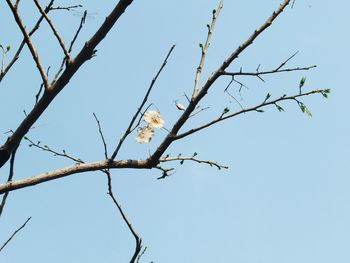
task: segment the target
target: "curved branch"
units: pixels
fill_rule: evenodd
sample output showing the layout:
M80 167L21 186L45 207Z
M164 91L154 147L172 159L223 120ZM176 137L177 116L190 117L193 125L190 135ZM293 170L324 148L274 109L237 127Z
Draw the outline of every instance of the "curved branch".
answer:
M106 174L107 174L108 182L108 194L111 198L114 204L115 204L123 219L133 236L134 236L136 244L135 246L135 250L130 262L130 263L134 263L137 259L141 251L142 247L142 240L131 224L129 220L123 210L121 206L117 200L113 192L112 185L112 179L109 171L107 171Z

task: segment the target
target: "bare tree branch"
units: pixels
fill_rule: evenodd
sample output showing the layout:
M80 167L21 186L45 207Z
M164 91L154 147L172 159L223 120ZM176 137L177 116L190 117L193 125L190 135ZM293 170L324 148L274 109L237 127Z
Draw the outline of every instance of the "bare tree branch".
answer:
M22 33L24 37L26 43L32 55L33 59L34 60L39 71L44 84L45 88L49 88L49 84L48 79L43 66L42 65L40 59L32 41L18 13L18 11L13 5L10 0L6 0L7 3L11 10L16 22Z
M149 158L146 160L113 160L109 159L90 163L79 163L63 168L46 172L32 177L11 181L0 185L0 194L22 188L42 183L48 181L79 173L109 169L123 169L127 168L142 169L150 169L155 168L160 169L164 172L163 168L157 166L161 159L156 162ZM278 108L277 103L286 100L293 100L298 102L299 106L302 104L297 100L297 98L318 93L326 97L330 90L315 90L291 96L283 96L277 99L269 101L267 100L253 107L242 110L231 114L223 113L217 118L203 125L172 137L172 141L180 139L199 131L221 121L231 118L244 113L255 111L260 111L260 108L270 105L274 105Z
M1 246L0 251L1 252L8 244L14 237L18 232L24 228L29 221L30 221L31 217L29 217L22 226L17 229L5 243Z
M157 165L155 168L161 171L162 171L162 176L158 177L157 180L163 179L167 177L172 175L174 173L170 173L176 170L174 169L176 168L167 168L160 166L162 165Z
M22 188L34 185L64 177L71 175L76 174L92 171L98 171L106 169L122 169L126 168L143 169L151 169L152 167L148 161L144 160L111 160L107 159L109 160L105 160L88 163L77 163L70 166L55 170L50 171L34 176L22 179L14 180L0 185L0 195L7 191L11 191Z
M133 236L134 236L136 245L135 246L135 250L133 255L130 261L130 263L134 263L137 259L139 254L140 254L142 247L142 240L131 224L129 220L123 210L121 206L117 200L113 192L112 187L112 179L110 173L108 172L110 171L106 172L108 180L108 193L116 207L117 207L124 221L127 225L129 229Z
M83 7L82 5L78 4L79 5L64 6L62 6L52 7L51 10L64 10L71 11L73 9Z
M199 83L202 71L204 66L206 55L208 51L210 44L211 37L215 27L216 22L221 10L223 7L223 0L220 0L219 4L217 8L213 10L213 13L211 25L207 25L208 30L207 37L206 41L204 45L200 44L201 52L201 57L199 65L197 68L196 72L195 83L193 92L192 97L198 96L197 95L199 91Z
M50 27L58 41L62 49L66 59L68 62L69 64L70 60L70 55L68 49L66 48L63 40L59 34L57 30L48 16L42 8L39 3L38 0L34 0L34 2L42 16L44 16L45 20L47 21Z
M25 140L29 142L29 147L34 147L47 152L51 153L55 156L58 156L66 158L78 163L85 163L84 161L79 158L74 157L68 154L67 153L65 150L62 150L62 152L59 152L53 149L52 149L47 145L42 145L41 142L37 142L37 143L31 140L29 137L25 136L24 139Z
M39 88L38 92L35 96L35 103L36 105L42 92L43 91L44 83L42 83ZM47 77L49 75L50 67L51 69L50 65L47 69L46 73Z
M104 151L104 155L106 159L108 159L108 155L107 146L102 130L99 119L97 117L95 113L93 113L93 115L97 123L99 131L100 136L102 140Z
M330 90L314 90L303 93L301 89L305 81L305 77L299 85L299 93L295 95L284 95L276 99L271 99L269 92L263 102L245 109L227 90L234 81L240 84L240 89L247 86L233 78L237 76L254 76L263 81L263 75L294 71L308 70L317 66L287 68L283 68L287 62L295 56L297 52L273 70L259 71L259 66L255 72L228 72L228 68L232 63L246 48L250 46L261 33L266 30L283 11L291 0L284 0L281 4L264 23L251 34L249 38L233 51L204 84L200 88L200 80L210 42L217 18L223 6L223 0L219 0L219 6L214 10L211 25L207 25L208 31L205 44L201 46L201 58L196 71L195 83L191 100L185 95L188 101L188 107L176 103L177 108L181 111L181 115L168 132L164 139L153 154L147 160L116 160L119 152L126 139L137 127L141 122L143 109L154 86L160 74L166 65L169 57L175 46L171 47L160 68L151 82L136 112L132 117L129 124L110 157L99 119L95 113L92 113L97 123L104 150L104 160L86 163L79 159L67 154L64 149L61 153L52 149L46 145L42 146L39 142L35 143L25 135L29 131L55 98L65 87L83 64L96 55L96 48L119 19L133 0L120 0L96 32L85 44L76 57L70 57L70 53L86 19L87 12L85 11L75 35L68 49L64 42L47 14L51 10L70 10L82 5L75 5L63 7L52 7L54 0L51 1L44 11L37 0L33 0L41 14L41 16L33 30L28 33L18 11L19 0L13 5L11 0L6 0L24 37L23 41L9 65L5 68L5 57L4 48L1 65L0 81L16 61L25 43L29 48L43 81L44 92L41 97L41 88L36 97L36 103L33 108L7 140L0 148L0 168L10 159L10 170L7 182L0 185L0 195L3 194L0 210L0 218L3 211L9 192L49 181L84 172L101 171L107 175L108 185L108 194L114 203L135 240L135 249L130 262L139 262L147 247L142 252L142 240L139 234L134 229L113 192L112 183L111 169L157 169L162 172L162 176L156 179L162 179L172 174L174 168L164 168L162 163L178 161L182 164L187 161L213 166L220 170L229 168L214 161L198 159L196 153L191 156L168 156L162 157L165 151L176 141L220 122L248 112L263 112L262 108L271 105L276 107L280 111L284 109L278 103L289 100L296 101L302 111L311 114L303 103L297 99L306 96L319 93L326 97ZM15 156L17 148L22 139L29 141L31 146L71 160L77 163L72 165L22 179L13 180ZM200 103L214 83L222 76L232 76L231 80L225 91L240 104L241 110L233 113L227 108L216 118L202 125L180 133L181 129L190 118L208 108L200 108ZM48 78L48 71L44 71L39 57L31 40L31 34L35 32L43 19L47 21L59 43L64 55L60 68L50 84ZM29 217L22 226L18 228L0 249L0 251L7 245L20 230L24 228L31 218Z
M267 71L249 72L244 72L240 71L238 72L228 72L224 71L222 74L222 75L233 76L257 76L270 74L287 72L298 71L304 71L312 69L318 66L314 65L311 65L313 66L303 67L299 67L283 69L276 69Z
M161 163L177 161L181 161L180 162L182 165L184 161L191 161L199 163L207 164L210 166L214 166L219 170L224 169L228 169L228 166L221 165L214 161L208 160L203 160L196 158L194 157L196 156L186 157L180 156L177 156L173 157L165 157L160 159L159 162Z
M147 247L144 247L143 251L139 254L137 258L136 263L139 263L141 258L145 253L147 249Z
M173 45L170 49L165 58L161 66L156 75L152 80L150 85L140 105L135 114L132 118L128 127L125 132L123 136L120 140L115 150L110 158L111 160L115 159L123 143L132 130L132 128L138 116L142 110L148 99L148 97L154 85L160 74L166 65L168 59L175 47L175 45Z
M223 114L221 115L217 118L203 125L196 128L191 129L183 133L179 134L175 136L174 140L177 140L199 131L212 125L222 121L236 116L244 113L257 111L261 108L270 105L275 105L278 103L277 102L289 100L295 100L296 98L310 95L318 93L323 94L324 90L315 90L307 92L290 96L285 96L285 95L277 99L269 101L265 101L262 103L252 107L245 109L243 109L237 112L230 114Z
M10 168L9 175L7 181L8 182L9 182L13 179L14 173L14 168L16 151L17 151L16 149L12 154L11 156L10 163ZM6 203L8 196L9 193L7 192L5 192L2 198L2 200L0 206L0 218L2 215L3 211L6 204Z
M1 82L3 78L12 67L14 64L18 59L21 52L22 51L25 44L25 38L24 38L18 48L15 54L12 59L6 67L3 72L0 73L0 82ZM31 36L38 30L40 25L44 18L42 15L38 20L33 28L29 33L29 36ZM45 13L47 13L52 9L50 9L54 2L54 0L51 0L47 7L45 9Z
M280 5L272 14L266 21L263 25L256 29L250 37L233 52L213 74L207 81L196 96L192 98L190 103L186 109L174 125L169 133L160 145L156 150L149 158L150 163L155 164L157 163L166 150L175 139L178 132L185 123L202 98L206 95L209 89L213 84L222 74L225 70L247 47L251 45L256 38L273 23L273 22L282 12L289 3L289 0L284 0Z
M29 130L30 128L44 112L57 95L68 83L72 77L84 63L90 59L95 53L95 49L108 33L126 9L134 0L120 0L113 10L106 18L103 23L93 36L85 44L79 53L66 68L60 77L50 87L46 89L44 94L32 110L15 131L0 148L0 168L9 160L11 154L18 145L21 140ZM20 19L17 12L13 7L10 0L6 0L11 8L13 13L26 37L26 42L30 39L24 28L22 23L19 23ZM42 66L41 68L43 75L45 76ZM45 78L45 83L48 81Z
M123 219L133 236L134 236L136 244L134 253L130 262L133 263L141 257L143 253L140 254L140 253L142 246L142 240L132 226L130 222L118 201L117 200L113 191L112 184L112 180L109 167L106 169L100 171L104 172L107 176L108 184L108 194L111 198L113 202L118 209ZM93 113L95 119L98 125L99 133L101 137L103 143L104 149L104 154L106 159L108 158L108 154L107 147L102 130L100 123L95 113Z
M289 1L284 1L280 6L259 29L255 30L251 37L234 51L230 56L204 85L197 96L191 99L188 106L155 152L146 160L114 160L113 158L89 163L78 163L64 168L51 171L35 176L6 183L0 185L0 193L30 186L74 174L90 171L127 168L144 169L148 169L155 168L160 169L164 172L171 171L158 166L161 156L170 145L174 141L179 139L224 120L249 111L258 111L262 107L273 104L277 106L277 102L285 100L295 100L300 97L317 93L324 95L325 90L316 90L292 96L286 96L270 101L265 100L264 102L256 106L231 114L225 112L216 119L208 123L178 135L178 132L191 115L200 101L205 95L216 79L224 74L226 69L229 65L246 47L250 45L257 36L269 26L272 22L282 11L288 5ZM130 131L135 121L146 101L149 93L162 69L165 65L167 59L173 48L172 46L161 68L153 80L149 89L140 107L134 116L124 136L121 140L112 156L115 158L123 141ZM52 91L55 95L61 87L63 89L64 80L67 73L69 66L58 80L46 94L46 97L50 95ZM70 67L74 66L76 59L84 55L79 55L73 61ZM38 103L48 103L43 97ZM27 116L26 121L32 115L35 109ZM80 53L82 53L85 47L90 47L87 43ZM15 136L13 134L9 140ZM92 39L96 37L97 32ZM91 40L93 44L95 40ZM280 67L277 71L281 71Z
M71 52L74 44L82 28L84 23L85 23L86 15L87 15L87 11L85 11L82 17L78 28L70 44L68 52L69 53ZM61 73L63 71L66 60L66 57L64 57L62 61L61 65L54 77L52 81L53 83L56 82L57 79Z

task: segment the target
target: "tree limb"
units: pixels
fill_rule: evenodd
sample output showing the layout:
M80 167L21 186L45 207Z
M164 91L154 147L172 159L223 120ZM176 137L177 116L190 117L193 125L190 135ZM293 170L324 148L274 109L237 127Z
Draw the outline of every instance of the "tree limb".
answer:
M92 171L97 171L107 169L123 169L127 168L140 169L151 169L152 167L148 160L108 160L104 160L88 163L79 163L59 169L50 171L34 176L22 179L14 180L0 185L0 194L22 188L34 185L64 177L69 175L82 173Z
M207 93L209 89L214 83L222 74L225 70L239 55L243 51L249 46L250 46L257 37L272 24L272 23L282 12L286 7L289 4L290 0L284 0L280 5L272 14L266 21L265 23L253 32L251 36L233 52L213 74L207 81L204 85L199 92L197 96L192 97L191 101L186 109L177 121L167 136L156 150L148 159L153 164L157 163L166 150L170 145L177 137L178 132L188 119L191 114L197 105L200 101Z
M61 90L65 87L73 76L83 64L91 58L95 52L97 46L104 38L127 8L134 0L120 0L110 14L108 15L103 23L93 36L85 44L77 56L69 63L64 71L57 81L51 84L45 91L42 97L38 102L33 109L22 122L15 131L0 148L0 168L9 160L11 154L18 145L21 140L29 130L31 127L43 113ZM10 0L6 0L12 9L16 19L19 19L18 15L15 10L14 11ZM19 24L23 27L22 23Z

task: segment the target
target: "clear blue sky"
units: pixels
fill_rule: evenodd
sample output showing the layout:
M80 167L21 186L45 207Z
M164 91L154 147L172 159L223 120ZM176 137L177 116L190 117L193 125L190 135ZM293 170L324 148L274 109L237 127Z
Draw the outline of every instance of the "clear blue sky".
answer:
M265 113L251 113L218 125L175 143L168 153L190 155L197 151L200 158L216 160L230 167L226 172L195 163L175 164L176 174L159 182L160 171L115 170L113 174L116 195L148 249L140 262L174 262L304 263L349 262L350 222L350 144L348 68L350 39L348 33L350 2L344 0L328 1L296 0L294 9L288 8L276 21L230 68L254 71L259 63L262 70L274 68L295 52L300 51L290 63L289 67L318 65L313 71L267 76L265 84L255 79L240 78L250 88L242 90L243 105L248 106L263 100L268 91L274 96L297 93L300 77L307 76L305 89L332 88L332 93L328 101L317 95L303 100L313 113L312 119L301 113L296 103L283 103L286 112L280 113L270 107ZM163 115L168 129L180 114L173 104L176 99L186 104L183 93L189 94L193 87L195 70L201 54L197 44L204 41L212 10L219 1L139 1L135 0L108 36L98 48L97 56L84 65L30 132L29 137L57 149L62 149L87 161L103 160L103 150L92 113L98 114L111 152L116 144L171 45L177 45L150 98ZM105 174L95 172L71 176L12 193L0 222L1 243L31 215L33 219L0 255L0 262L8 263L27 262L75 263L110 262L128 262L134 248L134 240L108 196ZM213 70L269 16L281 1L240 1L226 0L214 34L202 80L206 80ZM0 85L1 143L6 140L8 130L15 129L23 117L23 110L30 111L40 83L39 76L27 50ZM28 147L24 141L17 155L16 178L26 177L72 164L68 161ZM211 107L189 123L188 128L219 114L226 105L232 110L239 110L239 106L222 93L229 79L222 79L201 105ZM45 66L57 67L62 55L47 26L43 26L34 38ZM89 12L97 12L86 24L76 46L76 52L102 22L116 0L84 4ZM0 5L0 44L16 47L21 36L4 1ZM167 133L160 131L148 146L136 143L133 134L122 149L120 158L146 158ZM51 16L64 38L69 42L80 19L69 12ZM32 24L36 13L30 2L23 1L21 11L28 26ZM0 172L2 182L7 175L7 165Z

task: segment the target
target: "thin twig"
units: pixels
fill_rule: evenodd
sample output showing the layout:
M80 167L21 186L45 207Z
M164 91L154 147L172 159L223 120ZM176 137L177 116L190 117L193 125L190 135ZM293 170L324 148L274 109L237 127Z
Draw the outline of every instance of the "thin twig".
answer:
M219 170L224 169L228 169L228 166L221 165L214 161L208 160L203 160L196 158L194 157L196 156L186 157L181 156L177 156L175 157L170 157L162 158L158 161L161 163L167 162L180 161L180 164L183 164L185 160L186 161L192 161L194 162L207 164L210 166L214 166Z
M70 53L72 50L74 44L82 28L84 23L85 23L85 19L87 14L87 12L85 11L82 17L78 28L70 44L68 52ZM52 83L54 83L60 75L63 70L64 66L66 62L66 57L64 57L61 63L61 65L54 77L52 81Z
M296 0L293 0L291 7L292 9L294 7L295 1Z
M37 94L35 96L35 104L37 104L40 96L42 92L44 85L44 83L42 83L39 88L39 90ZM51 67L49 66L46 72L47 77L49 74L50 69Z
M64 10L71 11L71 9L73 9L83 7L82 5L78 4L79 5L64 6L60 7L62 6L52 7L51 10Z
M147 247L144 247L143 251L139 254L137 258L136 263L139 263L141 258L145 253L147 249Z
M208 106L207 107L201 108L191 114L189 117L193 117L201 112L206 110L211 108Z
M160 74L166 65L168 59L175 47L175 45L173 45L170 49L165 58L160 68L155 76L152 80L150 85L140 105L130 122L130 123L123 136L120 140L115 150L110 158L112 160L114 160L118 153L123 143L132 130L132 126L134 125L135 121L142 110L148 99L148 97L154 85Z
M173 140L177 140L199 131L212 125L222 121L236 116L242 114L256 111L263 107L270 105L276 105L277 102L289 100L295 100L296 98L310 95L318 93L319 93L323 94L324 90L313 90L311 91L299 94L288 96L283 96L274 100L269 101L265 101L262 103L249 108L243 109L237 112L230 114L221 115L217 118L207 123L196 128L191 129L187 131L177 135Z
M242 110L244 109L241 103L227 90L224 91L239 105Z
M93 113L93 115L97 123L99 131L100 137L101 137L104 149L104 155L106 159L108 159L108 155L107 146L103 133L101 127L100 122L95 113Z
M133 236L134 236L136 245L135 248L135 250L131 260L130 259L130 263L134 263L141 251L142 247L142 240L138 234L134 229L126 215L123 210L121 206L117 200L113 192L112 185L112 179L110 174L109 171L104 172L107 174L108 182L108 194L111 198L114 204L115 204L119 211L123 219Z
M15 157L17 150L16 150L12 153L10 161L10 166L9 175L7 181L8 182L12 181L14 174L14 169ZM8 196L9 192L5 192L3 196L2 201L0 207L0 216L1 218Z
M312 69L318 66L314 65L311 65L313 66L303 67L299 67L283 69L276 69L267 71L251 72L228 72L224 71L222 74L222 75L231 76L257 76L271 74L287 72L298 71L304 71Z
M281 64L280 66L275 69L277 71L281 68L289 61L296 56L299 52L300 51L296 51L295 53L288 58L282 63Z
M157 180L159 180L163 179L172 175L174 173L169 173L175 170L174 168L165 168L159 165L158 164L155 168L162 171L162 176L158 177Z
M17 229L5 243L1 246L0 251L1 252L8 244L20 230L22 230L30 220L32 218L30 217L29 217L22 226Z
M199 89L199 84L202 71L204 66L206 55L210 45L210 41L215 27L216 22L221 10L223 7L223 0L220 0L217 9L213 9L213 13L211 25L207 25L208 31L206 41L204 45L200 44L201 50L201 57L199 65L197 68L196 72L194 89L192 97L193 98L198 95Z
M29 146L29 147L33 147L33 146L44 151L54 154L54 156L58 156L66 158L71 160L77 163L85 163L84 161L79 158L77 158L67 154L65 150L62 150L62 152L59 152L50 148L48 145L44 145L42 146L40 141L36 143L26 136L25 135L24 140L26 140L30 143Z
M38 0L34 0L34 2L42 16L44 16L45 19L48 23L50 27L54 34L62 49L66 59L68 62L69 64L70 60L70 55L68 50L65 46L64 42L62 38L59 34L57 30L53 24L51 20L42 8L39 3Z
M16 22L22 33L24 37L26 43L29 49L38 69L46 89L50 86L49 85L48 79L43 66L41 63L40 59L32 41L17 11L11 2L11 0L6 0L7 3L11 10Z
M1 82L3 78L12 67L16 61L17 61L22 50L26 42L25 38L24 38L18 48L15 54L12 59L6 67L4 71L0 73L0 82ZM29 36L31 36L38 30L40 25L44 18L42 15L37 21L33 28L32 29L29 33ZM54 2L54 0L51 0L50 2L45 9L45 13L47 13L51 10L50 9Z
M87 11L85 10L80 22L79 26L70 44L69 49L69 53L71 52L74 44L82 28L84 23L85 23L85 20L87 15Z

